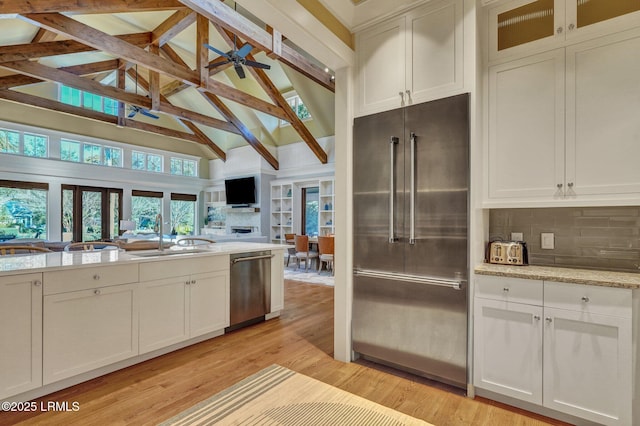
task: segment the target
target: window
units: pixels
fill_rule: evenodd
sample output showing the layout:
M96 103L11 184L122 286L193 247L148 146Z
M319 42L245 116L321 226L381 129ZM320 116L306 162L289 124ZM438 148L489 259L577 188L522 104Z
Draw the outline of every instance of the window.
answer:
M139 170L143 170L155 172L162 172L162 163L163 157L160 155L153 154L136 151L132 151L132 169Z
M296 94L285 98L287 102L296 113L299 119L304 120L312 118L310 113L300 97ZM289 125L289 122L285 120L280 120L280 126Z
M172 235L193 235L195 227L196 196L187 194L177 194L171 193L171 231Z
M63 103L88 109L113 115L117 115L118 105L118 101L113 99L104 97L63 85L59 85L59 100Z
M61 140L60 145L61 156L61 160L75 162L80 162L80 143L78 142L62 139Z
M302 233L311 236L317 236L319 229L318 225L319 207L319 187L315 186L313 187L302 188Z
M190 176L194 177L197 176L196 161L184 159L176 158L171 158L170 166L170 170L171 174L175 175Z
M118 148L108 147L104 147L104 165L112 167L122 167L123 165L122 158L123 154L122 153L122 149Z
M101 157L102 147L98 145L84 144L83 147L83 162L90 164L101 164Z
M111 167L123 167L123 152L121 148L110 147L94 144L84 143L63 139L61 139L60 146L60 156L61 160L75 162L82 162L88 164L104 165Z
M20 133L18 132L2 129L0 129L0 152L7 153L16 154L20 154Z
M163 192L146 191L140 191L134 190L132 193L132 198L131 202L132 206L132 219L136 224L136 231L154 231L156 216L162 212L162 202ZM166 230L162 230L163 234Z
M47 239L47 200L48 184L44 183L21 182L15 181L0 181L0 241L6 241L18 238L34 238Z
M113 188L85 187L70 185L62 185L62 241L95 241L115 238L119 233L118 227L121 216L122 190Z
M48 155L48 137L45 136L26 133L24 133L23 138L24 144L23 148L23 152L25 156L37 157L46 158Z

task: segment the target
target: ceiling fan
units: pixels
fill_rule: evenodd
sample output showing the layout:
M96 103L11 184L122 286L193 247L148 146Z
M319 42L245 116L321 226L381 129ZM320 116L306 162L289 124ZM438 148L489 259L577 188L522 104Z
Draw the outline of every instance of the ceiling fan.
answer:
M229 63L233 63L234 68L239 78L243 79L246 77L242 65L265 69L271 69L270 65L257 62L246 59L246 56L251 52L252 47L249 43L245 43L240 49L236 49L236 40L234 34L234 48L230 51L225 53L208 44L204 44L204 46L223 57L227 58L226 60L207 65L206 68L212 68L224 65Z
M133 118L137 113L139 113L145 116L155 119L159 119L159 116L158 116L143 108L133 105L129 105L129 111L130 111L127 117L129 118Z

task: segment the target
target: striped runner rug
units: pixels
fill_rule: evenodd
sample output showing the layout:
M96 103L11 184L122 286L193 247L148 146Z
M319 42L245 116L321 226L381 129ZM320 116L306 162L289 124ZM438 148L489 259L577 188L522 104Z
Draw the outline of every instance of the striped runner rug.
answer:
M339 426L345 425L380 426L427 425L430 424L370 401L306 376L277 365L272 365L168 420L160 426L205 425L256 425L311 426L316 425Z

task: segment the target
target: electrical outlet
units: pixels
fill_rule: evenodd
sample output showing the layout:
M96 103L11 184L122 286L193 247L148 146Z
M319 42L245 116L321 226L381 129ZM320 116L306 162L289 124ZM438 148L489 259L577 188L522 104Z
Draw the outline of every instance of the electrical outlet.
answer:
M541 248L544 249L554 249L555 247L554 237L554 233L541 233Z
M511 241L523 241L523 233L521 232L511 232Z

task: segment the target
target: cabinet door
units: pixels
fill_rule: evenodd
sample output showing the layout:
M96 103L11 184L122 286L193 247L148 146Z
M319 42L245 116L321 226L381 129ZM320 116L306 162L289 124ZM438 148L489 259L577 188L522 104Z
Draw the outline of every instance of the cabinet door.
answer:
M640 109L640 31L636 30L583 43L567 48L567 191L567 196L598 195L640 193L640 171L637 160L640 156L640 121L637 116Z
M564 49L560 49L491 67L489 71L489 148L487 166L489 199L533 199L561 197L564 176Z
M551 308L545 308L544 361L544 406L553 409L607 425L631 425L632 366L631 327L631 319Z
M188 287L189 291L189 328L190 332L189 337L194 337L225 328L229 325L229 272L217 272L215 273L208 273L196 274L192 276Z
M271 261L271 303L270 312L274 312L281 311L284 307L284 269L283 252L279 251L273 251L274 256Z
M425 7L420 8L408 15L406 19L406 76L405 101L408 105L435 99L450 95L459 93L463 86L463 11L462 0L446 1L447 2L430 3Z
M476 298L475 303L474 326L474 386L536 404L542 404L542 307L538 306Z
M405 84L405 17L400 17L386 22L356 35L357 70L357 115L363 115L404 106Z
M26 274L0 278L0 352L2 359L0 371L0 398L6 397L24 392L42 386L42 274Z
M48 384L138 355L138 329L137 284L123 285L44 296L43 321L43 384Z
M190 276L184 276L141 283L140 308L140 353L144 353L180 342L188 338L187 317L188 302L185 288L190 280Z

